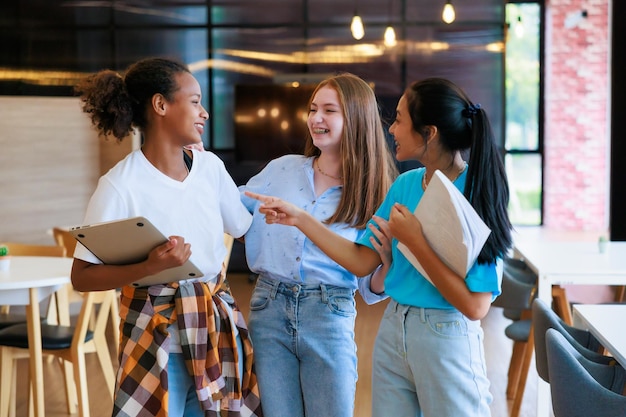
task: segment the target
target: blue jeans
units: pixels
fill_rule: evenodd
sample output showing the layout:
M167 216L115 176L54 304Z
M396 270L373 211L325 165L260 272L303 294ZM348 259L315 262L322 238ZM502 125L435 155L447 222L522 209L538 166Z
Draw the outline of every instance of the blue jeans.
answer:
M372 417L490 417L490 404L493 398L489 390L490 384L486 374L482 329L479 321L471 321L456 310L423 309L399 304L392 300L384 313L374 347L372 398Z
M168 361L168 417L203 417L204 415L199 402L192 379L185 366L184 357L182 353L170 353Z
M260 276L250 300L249 330L254 349L256 370L264 416L273 417L353 417L354 404L357 376L357 361L354 328L356 308L353 290L334 286L286 284Z
M201 408L192 378L187 371L182 353L170 353L168 361L168 417L204 417L205 415ZM240 337L237 335L240 375L243 375L243 349ZM218 412L218 415L222 414Z

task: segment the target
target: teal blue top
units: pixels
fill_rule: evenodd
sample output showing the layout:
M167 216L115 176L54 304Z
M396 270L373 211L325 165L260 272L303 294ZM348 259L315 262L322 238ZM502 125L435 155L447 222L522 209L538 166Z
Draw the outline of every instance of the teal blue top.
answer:
M397 248L398 240L392 239L392 254L393 260L385 281L385 293L399 303L424 308L449 309L454 308L440 293L407 259ZM393 184L382 204L377 211L376 215L387 220L391 209L395 203L400 203L413 212L424 194L422 187L422 180L425 173L424 167L402 173ZM467 286L471 292L491 292L494 298L500 294L501 275L497 271L496 263L482 264L475 263L471 268L465 280ZM374 235L367 227L365 234L358 239L357 243L373 248L369 239ZM463 193L467 169L453 183Z

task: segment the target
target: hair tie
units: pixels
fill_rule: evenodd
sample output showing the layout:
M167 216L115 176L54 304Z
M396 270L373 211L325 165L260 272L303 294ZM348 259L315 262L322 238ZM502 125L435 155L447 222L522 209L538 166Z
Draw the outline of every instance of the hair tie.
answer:
M462 111L462 115L467 118L471 118L479 112L477 111L481 108L481 104L469 104L467 108L466 108Z

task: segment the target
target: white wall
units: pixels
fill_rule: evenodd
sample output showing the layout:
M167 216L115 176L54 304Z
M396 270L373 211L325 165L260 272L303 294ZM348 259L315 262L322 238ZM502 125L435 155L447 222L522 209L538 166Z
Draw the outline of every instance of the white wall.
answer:
M0 96L0 241L16 241L26 243L54 244L48 230L55 226L68 226L80 224L89 198L94 190L98 177L131 149L136 140L126 140L119 144L114 140L99 138L87 115L81 111L78 98L68 97L22 97Z

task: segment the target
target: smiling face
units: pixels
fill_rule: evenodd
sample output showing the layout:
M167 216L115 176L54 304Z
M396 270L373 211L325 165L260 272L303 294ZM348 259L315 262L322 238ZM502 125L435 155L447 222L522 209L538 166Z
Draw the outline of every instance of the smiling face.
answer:
M337 91L329 86L326 86L319 89L315 94L312 100L308 116L307 123L312 139L314 145L322 151L330 151L339 152L344 126L344 117L342 108Z
M396 110L396 117L393 123L389 128L389 132L393 135L396 147L396 158L398 161L417 160L421 160L426 152L426 142L423 136L413 129L412 121L408 111L408 106L404 94L399 101Z
M190 73L182 72L176 76L179 88L174 94L172 101L167 102L168 127L173 137L180 141L180 146L202 143L202 135L204 132L206 122L209 116L201 103L201 91L200 86L196 79Z

